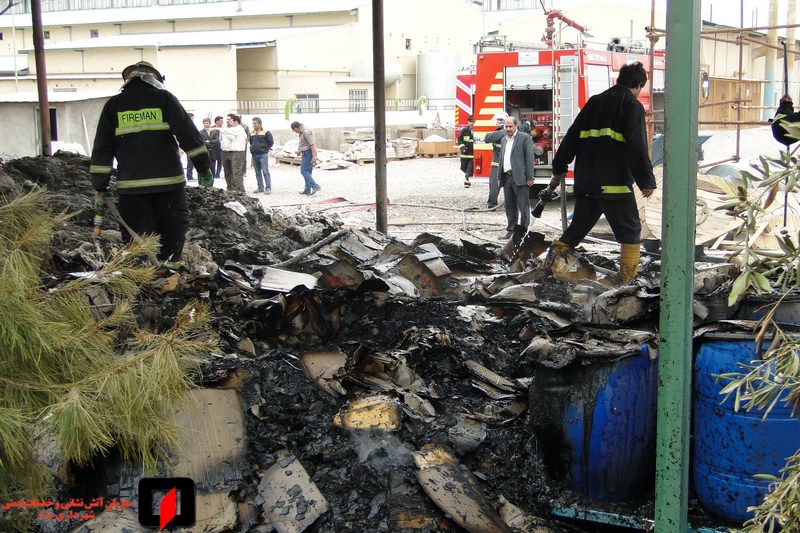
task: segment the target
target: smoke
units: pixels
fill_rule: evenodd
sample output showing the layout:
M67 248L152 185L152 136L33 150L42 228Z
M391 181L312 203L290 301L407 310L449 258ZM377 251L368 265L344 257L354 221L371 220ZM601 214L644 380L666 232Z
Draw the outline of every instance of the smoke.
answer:
M377 470L382 471L398 466L410 466L413 462L412 454L415 450L401 441L394 434L380 433L375 433L368 431L351 431L351 440L358 455L358 460L363 463L367 463Z

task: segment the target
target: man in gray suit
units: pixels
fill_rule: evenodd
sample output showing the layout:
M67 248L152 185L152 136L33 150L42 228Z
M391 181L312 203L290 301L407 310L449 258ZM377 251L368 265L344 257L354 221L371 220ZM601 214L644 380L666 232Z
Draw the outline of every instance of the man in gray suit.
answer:
M506 135L501 142L501 154L499 164L499 177L504 193L507 222L507 233L505 238L510 238L517 223L527 230L530 223L530 212L529 189L533 184L534 159L533 142L531 136L518 131L516 117L510 115L505 121L505 129Z

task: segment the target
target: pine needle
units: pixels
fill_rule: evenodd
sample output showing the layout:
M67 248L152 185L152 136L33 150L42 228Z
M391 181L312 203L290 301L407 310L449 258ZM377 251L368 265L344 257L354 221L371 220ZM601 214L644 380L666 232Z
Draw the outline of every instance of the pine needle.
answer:
M159 334L137 331L133 304L143 285L154 279L154 268L143 265L143 258L158 249L158 239L150 237L112 253L107 264L92 278L75 279L45 292L38 278L54 231L69 215L51 215L40 189L0 206L0 495L6 501L13 495L28 497L39 492L49 478L43 467L32 460L36 439L55 437L66 460L83 465L116 445L124 457L152 473L181 436L173 422L173 406L182 402L188 389L194 385L191 376L199 373L198 359L217 346L208 330L210 311L208 306L193 301L178 313L172 330ZM86 291L103 290L114 307L92 308ZM130 350L123 355L118 352L120 345Z

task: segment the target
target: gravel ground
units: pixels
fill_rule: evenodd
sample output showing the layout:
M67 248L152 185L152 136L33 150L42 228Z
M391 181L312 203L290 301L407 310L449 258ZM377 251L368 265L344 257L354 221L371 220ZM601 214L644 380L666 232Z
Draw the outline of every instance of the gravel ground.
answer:
M487 179L473 179L472 188L464 188L458 157L418 158L390 161L387 165L388 219L390 235L408 242L421 233L428 232L450 239L466 238L475 242L504 242L505 216L502 205L494 210L485 210L488 193ZM375 165L368 164L337 170L314 170L314 177L323 189L312 198L298 193L304 188L298 165L271 163L272 195L252 194L256 187L255 176L250 168L245 179L245 189L267 207L288 210L325 211L338 214L348 226L375 227ZM742 130L739 145L742 164L761 155L777 155L780 147L772 138L769 126ZM704 132L713 136L703 145L704 158L701 164L721 161L734 155L736 151L736 130ZM542 232L551 240L561 233L561 213L555 204L550 204L541 219L533 219L531 229ZM611 232L602 219L591 235L607 239ZM214 186L224 187L224 180L219 179ZM571 201L568 197L566 211L571 213Z

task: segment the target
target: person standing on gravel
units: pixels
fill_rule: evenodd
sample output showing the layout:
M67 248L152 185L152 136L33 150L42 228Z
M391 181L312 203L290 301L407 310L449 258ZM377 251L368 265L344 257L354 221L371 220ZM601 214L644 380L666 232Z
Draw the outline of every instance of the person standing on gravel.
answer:
M214 120L214 125L212 129L216 135L217 142L215 146L215 154L212 154L212 161L216 161L213 165L213 175L214 179L219 179L223 173L222 152L221 145L219 141L219 131L224 127L223 122L224 120L222 116L216 116Z
M496 129L492 132L488 133L484 138L484 143L491 144L493 149L492 166L489 181L489 194L487 202L487 208L490 209L497 207L500 188L498 172L502 140L505 135L505 119L508 118L508 114L504 112L499 112L494 115L494 119L497 125Z
M267 131L262 128L262 121L260 117L256 117L252 119L253 132L250 137L250 150L252 157L252 161L258 187L257 192L271 194L271 178L268 165L269 157L269 152L275 142L270 131Z
M299 140L297 155L301 157L301 166L300 170L305 182L304 190L299 194L308 195L313 195L320 191L321 187L318 183L314 181L312 174L314 164L317 160L317 151L315 139L312 131L299 122L295 121L291 124L291 130L298 134Z
M218 164L221 165L221 161L219 161L219 132L211 127L211 118L204 118L202 122L204 127L200 131L200 132L211 159L212 174L216 177L215 172Z
M529 189L533 185L534 157L532 136L518 131L516 117L510 115L505 121L505 135L501 142L501 153L498 170L500 181L504 191L505 209L507 220L507 231L505 238L510 238L517 224L523 227L527 231L530 224L530 212Z
M459 134L458 141L460 156L460 166L461 170L464 174L464 187L468 188L472 185L470 180L474 172L474 140L472 126L473 128L474 118L471 114L467 119L468 125L461 130Z
M247 145L247 133L241 125L239 116L234 113L227 114L227 127L219 130L222 152L223 168L228 191L245 192L243 180L243 162Z
M96 192L95 209L97 215L101 216L107 201L106 194L111 178L114 158L117 162L116 184L119 197L119 215L136 234L158 234L161 246L157 257L168 268L179 268L188 224L188 208L180 150L184 151L194 164L201 182L213 181L210 158L202 136L177 98L164 88L162 75L152 64L142 61L126 67L122 72L123 84L121 93L111 97L104 106L99 119L91 157L90 174L92 185ZM123 228L123 233L129 241L134 237Z

